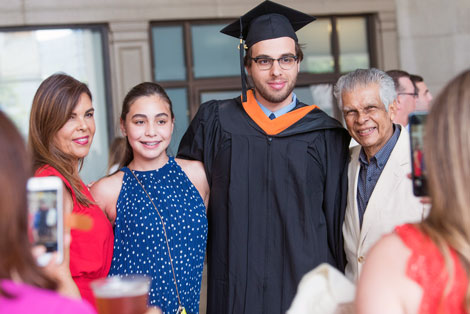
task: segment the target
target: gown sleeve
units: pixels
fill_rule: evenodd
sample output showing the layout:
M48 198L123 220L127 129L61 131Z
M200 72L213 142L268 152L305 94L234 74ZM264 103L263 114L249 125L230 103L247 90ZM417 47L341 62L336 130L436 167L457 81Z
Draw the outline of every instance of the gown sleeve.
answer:
M346 261L344 250L344 242L342 232L342 227L344 219L347 199L348 181L347 171L349 160L349 149L350 135L343 129L331 129L324 132L325 144L321 152L317 151L314 154L321 154L315 158L321 163L324 170L324 180L323 201L322 208L326 223L327 230L328 256L328 262L344 273Z
M211 171L213 163L218 151L218 144L221 139L221 130L218 112L219 101L213 100L202 104L191 122L180 143L177 156L178 158L202 161L204 165L209 183L209 186L211 183Z

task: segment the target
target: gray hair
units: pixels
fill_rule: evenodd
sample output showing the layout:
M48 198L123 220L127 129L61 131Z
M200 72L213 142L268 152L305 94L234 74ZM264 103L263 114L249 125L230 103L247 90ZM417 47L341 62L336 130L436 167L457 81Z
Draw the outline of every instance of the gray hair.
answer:
M342 76L338 80L334 88L334 94L341 109L343 108L342 95L345 92L349 92L353 91L358 87L365 87L371 84L378 84L380 88L379 91L379 96L387 111L389 106L397 97L394 83L392 78L384 72L375 68L369 69L358 69Z

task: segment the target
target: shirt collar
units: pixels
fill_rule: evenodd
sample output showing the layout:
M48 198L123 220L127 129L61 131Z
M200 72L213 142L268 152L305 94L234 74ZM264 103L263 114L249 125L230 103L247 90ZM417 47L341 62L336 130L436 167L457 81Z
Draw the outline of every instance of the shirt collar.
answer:
M370 160L370 162L375 162L380 169L383 169L388 160L393 149L397 141L401 131L401 126L397 124L393 124L394 132L391 138L387 142ZM367 157L363 148L362 147L359 156L359 160L361 164L366 165L371 164L367 161Z
M264 106L257 100L256 100L258 104L264 113L269 117L272 112L276 117L277 118L286 113L289 112L295 108L297 99L295 93L292 93L292 102L286 106L274 112L271 111Z

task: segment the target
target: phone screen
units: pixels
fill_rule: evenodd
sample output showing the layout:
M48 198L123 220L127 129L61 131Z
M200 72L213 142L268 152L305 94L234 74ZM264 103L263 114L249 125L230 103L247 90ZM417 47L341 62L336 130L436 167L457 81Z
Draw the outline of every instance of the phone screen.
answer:
M412 173L413 191L416 196L424 196L428 195L427 183L426 174L426 166L424 162L423 140L424 130L427 114L428 113L422 112L411 113L409 117L410 131L411 157L412 163Z
M33 245L42 245L46 247L46 252L53 252L58 250L58 223L57 198L58 190L42 190L40 191L29 191L28 194L29 220L30 229L32 234Z

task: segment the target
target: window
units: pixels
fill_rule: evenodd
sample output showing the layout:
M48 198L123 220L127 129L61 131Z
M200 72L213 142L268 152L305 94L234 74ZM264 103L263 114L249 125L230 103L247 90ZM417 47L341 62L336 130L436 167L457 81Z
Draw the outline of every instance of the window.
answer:
M92 147L80 174L86 183L105 175L108 155L108 142L110 135L109 122L111 117L107 110L109 99L105 67L107 63L104 52L104 42L106 38L105 28L101 25L77 28L26 28L0 29L0 107L15 123L26 140L29 123L29 115L33 97L40 83L51 74L58 72L64 72L83 82L87 83L92 93L95 112L96 131Z
M176 98L172 100L176 116L176 129L170 151L176 152L179 141L187 126L191 117L195 114L200 103L212 99L232 98L240 95L241 84L238 46L239 40L220 33L221 29L234 19L229 20L156 22L151 25L152 40L153 76L170 94L174 93ZM332 93L333 85L341 74L357 68L368 68L376 65L375 55L372 49L373 37L372 21L373 15L356 15L354 16L336 16L320 17L314 22L299 30L297 34L304 53L304 60L302 61L295 92L304 103L317 105L330 115L342 121L341 111L337 107Z

